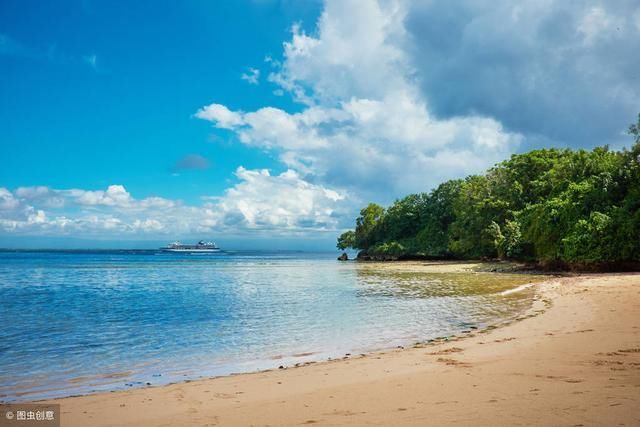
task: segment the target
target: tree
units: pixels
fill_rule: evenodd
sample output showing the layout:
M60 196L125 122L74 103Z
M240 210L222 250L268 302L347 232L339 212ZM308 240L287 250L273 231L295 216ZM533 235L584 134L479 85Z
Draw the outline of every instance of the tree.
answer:
M463 257L492 257L497 254L493 237L489 231L491 222L502 223L508 217L513 215L509 210L507 201L493 195L493 176L474 175L467 178L462 185L454 204L455 220L451 225L451 230L449 242L449 249L455 255Z
M563 259L570 262L590 263L612 261L613 259L611 252L612 245L610 241L611 237L611 217L600 212L592 212L588 218L578 220L571 230L563 240Z
M463 180L450 180L440 185L430 193L422 215L422 225L416 237L416 244L420 253L427 256L436 257L441 257L449 255L450 224L455 221L454 203L458 196Z
M521 242L522 244L522 237L520 229L520 224L516 221L506 220L505 224L502 227L493 220L487 229L487 233L492 237L497 253L500 258L513 258L519 256L522 251Z
M360 211L360 216L356 219L355 240L355 248L366 250L376 244L382 236L380 232L380 225L385 213L385 208L376 204L372 203Z
M384 217L380 226L386 240L398 240L415 237L420 229L423 219L425 208L429 202L429 196L423 193L418 194L412 194L400 200L396 200L385 212Z
M339 250L345 250L349 248L353 248L355 244L355 233L353 230L349 230L338 237L337 241L337 245L336 245Z
M488 170L485 174L469 176L464 180L447 181L429 193L412 194L396 201L387 209L373 203L360 211L355 231L344 233L338 240L338 248L355 247L373 255L408 256L423 256L492 257L528 259L551 264L564 263L580 265L608 262L640 262L640 114L637 122L629 127L629 133L635 140L631 148L613 152L606 145L592 150L544 149L516 155Z

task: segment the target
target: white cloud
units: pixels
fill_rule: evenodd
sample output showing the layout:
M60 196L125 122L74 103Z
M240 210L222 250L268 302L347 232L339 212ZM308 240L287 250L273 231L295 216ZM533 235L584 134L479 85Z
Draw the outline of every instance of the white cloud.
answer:
M353 98L379 98L394 90L406 88L406 74L410 71L403 45L406 34L403 23L406 11L404 5L399 1L382 2L338 1L326 1L324 10L318 22L318 37L307 35L297 26L293 27L291 40L284 43L283 63L280 71L273 74L270 79L296 95L300 101L309 102L306 93L313 99L319 99L329 102L336 99L343 100Z
M141 230L145 232L163 231L164 227L162 223L158 220L154 219L146 219L144 220L135 220L132 225L133 228Z
M584 0L570 4L552 0L509 3L327 0L315 30L309 33L294 25L290 39L284 42L281 58L266 57L267 80L275 85L274 95L289 95L299 104L291 111L268 105L247 112L216 102L198 109L195 116L234 133L240 143L273 153L287 170L277 175L265 170L236 169L237 183L217 197L208 197L201 206L188 206L179 201L155 197L136 199L122 185L113 185L104 190L56 189L29 186L11 191L0 187L0 228L21 232L61 232L157 235L182 235L192 233L301 233L312 230L334 230L352 222L359 206L369 200L385 203L411 192L426 191L444 180L482 171L533 140L558 141L563 134L578 138L610 129L613 116L623 121L626 113L637 107L638 91L637 55L640 27L640 9L634 1L620 0L615 8L606 3ZM250 68L240 78L257 85L261 72Z
M226 106L219 104L212 104L199 110L195 115L198 118L215 122L218 127L229 129L243 124L241 114L230 111Z
M3 187L0 187L0 210L11 210L15 209L19 206L19 202L9 190Z
M252 229L309 230L335 230L338 224L339 214L342 208L340 202L346 198L344 193L306 182L295 171L289 170L273 177L268 170L249 170L239 167L235 175L242 181L226 191L223 197L216 199L211 208L221 211L221 221L228 225L236 227L240 225Z
M202 233L243 235L248 232L254 234L268 231L270 235L298 234L313 231L332 231L339 228L339 221L344 215L344 193L306 182L295 172L291 170L272 176L268 170L249 170L241 167L235 172L239 182L230 188L220 197L205 197L202 206L186 205L180 201L156 197L136 199L122 185L111 185L105 190L55 189L44 187L21 187L12 192L5 188L0 188L0 232L33 235L81 235L85 237L108 236L112 238L127 236L152 237L167 236L168 239Z
M249 67L246 72L242 73L241 78L241 79L246 81L250 84L255 85L259 84L260 73L259 69Z
M521 148L552 142L571 145L572 141L558 138L593 133L603 135L609 128L618 131L625 116L632 120L637 103L638 57L631 52L638 43L637 25L640 8L631 1L621 0L616 7L590 0L582 0L571 6L559 1L484 4L471 2L450 2L443 5L435 2L327 0L315 31L308 33L293 25L291 39L283 44L282 61L268 60L274 70L267 78L304 107L296 112L266 106L250 112L232 111L216 103L209 107L224 108L224 114L198 115L216 126L234 131L241 143L269 150L303 178L326 186L344 188L366 200L386 202L411 192L428 190L444 180L482 171ZM583 135L575 144L585 144ZM619 123L612 127L614 115Z
M408 36L404 26L407 6L401 1L381 2L336 1L329 0L318 22L317 36L306 34L297 26L293 27L291 40L284 43L283 61L268 78L306 107L302 111L293 113L269 106L251 112L233 111L220 104L206 106L196 113L197 117L210 121L217 127L234 131L241 143L270 150L278 155L280 160L304 179L349 190L365 199L384 201L415 191L426 191L443 180L481 171L512 153L522 140L522 135L507 131L496 119L475 115L440 120L430 111L428 100L422 95L407 52ZM453 166L440 160L445 158L467 159Z
M47 223L47 217L44 211L42 210L36 210L35 212L31 213L28 214L27 219L27 223L30 224L43 224Z
M72 190L72 194L75 198L77 203L81 205L91 206L98 205L124 207L130 206L132 202L131 196L122 185L110 185L106 191L92 191Z
M607 37L616 33L611 31L617 29L619 33L620 26L624 26L624 21L608 14L606 10L599 6L595 6L587 9L583 14L577 25L577 31L582 34L585 44L592 44L599 38Z

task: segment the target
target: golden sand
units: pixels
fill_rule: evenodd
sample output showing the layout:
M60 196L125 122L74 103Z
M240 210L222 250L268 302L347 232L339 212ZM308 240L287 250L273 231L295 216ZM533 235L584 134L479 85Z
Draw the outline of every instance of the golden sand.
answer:
M62 426L196 426L364 425L587 425L640 425L640 274L604 274L552 279L536 286L537 298L530 313L508 325L479 332L465 338L293 368L196 381L166 386L53 400L62 406ZM400 262L390 268L402 268Z

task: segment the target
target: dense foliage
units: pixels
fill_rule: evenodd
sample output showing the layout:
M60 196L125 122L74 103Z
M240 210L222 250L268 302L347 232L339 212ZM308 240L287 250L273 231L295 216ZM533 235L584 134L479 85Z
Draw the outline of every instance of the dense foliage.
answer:
M628 129L634 140L631 150L611 151L607 146L591 150L543 149L515 155L481 175L470 176L463 180L447 181L429 193L413 194L395 202L387 209L372 203L360 211L355 230L344 233L338 240L338 249L351 247L371 256L396 257L457 257L461 258L494 257L533 260L546 264L588 265L608 263L640 261L640 114L637 122Z

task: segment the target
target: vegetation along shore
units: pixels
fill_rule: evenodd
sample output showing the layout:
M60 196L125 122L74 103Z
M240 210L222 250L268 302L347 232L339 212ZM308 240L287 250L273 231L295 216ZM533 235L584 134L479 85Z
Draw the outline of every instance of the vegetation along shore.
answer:
M463 179L446 181L429 193L412 194L396 201L387 208L371 203L360 212L355 229L343 233L338 239L337 247L342 250L349 248L360 250L358 259L388 260L426 258L499 258L526 261L547 268L565 268L585 270L637 269L640 265L640 114L637 123L629 126L629 133L634 139L631 149L613 150L606 146L595 148L591 151L566 149L542 149L515 155L490 169L484 175L473 175Z

